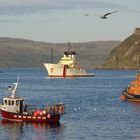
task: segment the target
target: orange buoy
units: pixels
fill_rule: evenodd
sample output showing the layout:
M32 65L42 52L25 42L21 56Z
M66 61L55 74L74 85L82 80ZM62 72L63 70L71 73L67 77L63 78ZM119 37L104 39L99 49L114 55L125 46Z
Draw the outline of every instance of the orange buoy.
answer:
M126 100L126 96L125 95L121 95L120 98L120 100L125 101Z

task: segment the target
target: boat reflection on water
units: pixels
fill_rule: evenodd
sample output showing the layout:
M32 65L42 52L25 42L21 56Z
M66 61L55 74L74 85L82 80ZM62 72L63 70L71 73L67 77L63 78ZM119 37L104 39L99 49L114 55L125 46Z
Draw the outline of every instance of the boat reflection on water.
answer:
M134 111L135 112L140 113L140 102L129 102L129 103L133 109Z
M26 137L27 137L27 140L30 136L30 138L38 140L49 139L53 137L56 138L54 137L61 139L63 139L63 133L64 125L60 123L51 125L46 123L41 123L25 122L21 122L11 121L3 119L1 121L1 125L4 130L2 131L4 132L6 136L5 138L8 139L14 140L18 139L22 139ZM28 131L28 135L27 133Z
M13 121L2 119L1 121L1 125L15 125L20 126L27 125L31 125L35 127L33 128L40 128L38 127L44 128L42 127L51 128L56 128L64 126L60 123L55 124L51 124L41 123L29 122L25 122Z

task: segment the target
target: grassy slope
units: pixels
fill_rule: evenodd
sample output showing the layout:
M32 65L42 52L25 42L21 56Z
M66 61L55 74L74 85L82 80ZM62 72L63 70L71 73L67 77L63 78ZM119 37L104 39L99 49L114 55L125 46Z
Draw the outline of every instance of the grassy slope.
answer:
M30 40L21 39L13 38L0 38L0 67L21 67L25 68L26 67L30 68L35 67L39 67L37 68L43 67L43 63L46 62L50 62L50 56L51 48L53 48L53 60L56 64L60 58L63 54L63 52L67 50L68 46L66 43L58 44L42 42L38 42ZM118 41L98 41L94 42L90 42L76 43L71 43L71 49L77 53L77 56L80 61L80 65L87 68L91 68L99 66L104 63L105 60L113 48L114 49L120 42Z

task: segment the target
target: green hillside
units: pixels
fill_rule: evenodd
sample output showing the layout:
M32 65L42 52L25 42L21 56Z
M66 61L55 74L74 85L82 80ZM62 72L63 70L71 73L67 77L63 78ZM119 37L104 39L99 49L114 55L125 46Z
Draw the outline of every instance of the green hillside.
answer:
M34 67L39 68L44 67L42 63L49 62L50 62L51 57L50 56L51 48L53 48L53 62L57 63L60 58L63 54L63 52L67 50L69 44L65 43L59 44L55 43L39 42L30 40L14 38L0 38L0 67L5 67L3 68L9 67L16 68L14 67L23 68L32 68ZM98 67L102 65L107 57L112 49L113 49L121 42L119 41L96 41L94 42L87 42L75 43L71 43L71 47L73 51L75 51L80 62L79 65L88 68Z

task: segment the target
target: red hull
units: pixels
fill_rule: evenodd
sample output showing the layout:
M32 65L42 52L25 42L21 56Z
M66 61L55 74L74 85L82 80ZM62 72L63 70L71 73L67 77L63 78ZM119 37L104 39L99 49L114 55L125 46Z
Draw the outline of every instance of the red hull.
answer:
M53 115L48 114L44 116L43 115L41 116L36 116L27 114L23 114L13 113L2 110L1 109L1 114L3 118L9 120L14 121L18 121L33 122L46 123L50 124L54 124L59 123L60 117L59 113L57 116L57 114Z

